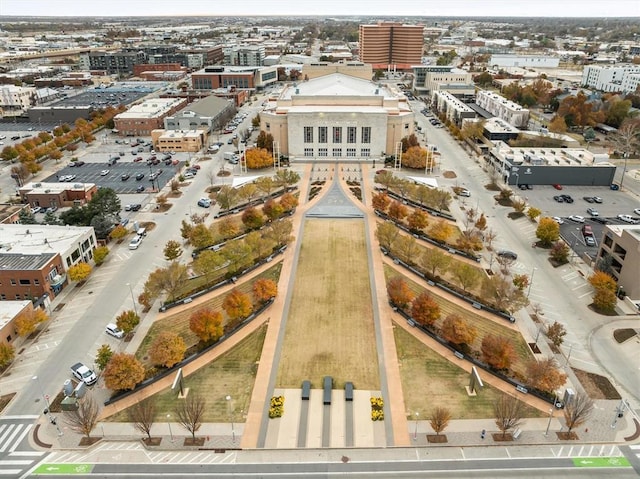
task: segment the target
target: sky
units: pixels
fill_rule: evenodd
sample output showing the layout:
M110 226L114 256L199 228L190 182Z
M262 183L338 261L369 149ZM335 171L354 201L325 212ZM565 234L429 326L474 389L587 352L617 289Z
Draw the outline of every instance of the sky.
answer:
M640 0L449 0L442 2L423 0L405 0L398 3L387 0L179 0L0 0L0 22L5 15L36 16L167 16L223 16L227 15L246 16L291 16L310 15L331 16L354 15L381 16L429 16L558 17L640 17Z

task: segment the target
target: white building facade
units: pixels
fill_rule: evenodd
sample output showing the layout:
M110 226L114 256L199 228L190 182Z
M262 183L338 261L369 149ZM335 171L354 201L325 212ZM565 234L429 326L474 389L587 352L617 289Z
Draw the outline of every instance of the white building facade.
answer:
M526 128L529 120L529 110L516 103L513 102L494 92L486 91L481 90L477 92L476 99L476 104L493 115L509 123L517 128Z
M603 66L597 65L589 65L584 67L582 78L582 86L605 92L620 92L629 93L634 92L640 83L640 65Z

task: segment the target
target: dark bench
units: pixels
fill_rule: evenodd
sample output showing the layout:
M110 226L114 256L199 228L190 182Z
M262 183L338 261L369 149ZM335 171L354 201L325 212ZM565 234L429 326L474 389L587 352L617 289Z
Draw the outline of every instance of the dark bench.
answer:
M331 399L333 379L329 376L325 376L323 380L323 404L326 405L330 405L331 403Z
M302 384L302 392L301 399L304 400L309 400L310 396L310 394L311 384L309 380L305 380Z
M346 382L345 385L345 401L353 401L353 383L351 382Z

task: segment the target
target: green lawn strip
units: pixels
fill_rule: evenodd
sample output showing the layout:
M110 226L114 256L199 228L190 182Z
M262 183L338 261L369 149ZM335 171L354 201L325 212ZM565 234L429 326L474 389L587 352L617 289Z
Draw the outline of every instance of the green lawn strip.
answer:
M519 332L506 326L500 324L501 319L493 320L486 318L455 303L451 302L444 297L443 298L436 289L429 292L439 305L441 310L441 317L436 323L436 327L439 327L447 316L454 313L458 314L462 317L471 322L478 330L478 335L475 342L470 346L473 350L480 351L482 340L485 335L490 333L501 337L505 337L511 340L517 355L517 360L512 366L512 370L517 373L524 375L526 363L534 357L527 343ZM387 281L396 276L402 276L408 286L417 296L427 289L414 281L398 272L390 266L385 264L385 276Z
M230 351L183 379L183 387L189 389L188 394L201 394L206 400L206 410L202 422L227 422L231 419L235 422L244 422L244 418L249 406L250 399L266 332L268 326L262 325L258 330L247 337ZM175 407L180 400L177 391L172 391L170 387L152 396L156 402L157 413L156 420L164 423L168 414L175 418ZM126 408L105 420L112 422L129 422L130 419ZM227 395L231 396L231 406L226 400Z
M191 314L198 309L207 307L213 310L221 311L226 321L226 315L221 307L227 294L221 294L208 299L205 303L176 313L157 321L152 325L144 339L142 341L136 353L136 358L141 361L147 367L152 366L148 362L147 356L149 347L158 334L165 331L170 331L179 334L185 342L188 348L198 344L198 339L196 335L192 333L189 327L189 321ZM259 279L271 279L278 282L282 265L281 260L268 269L257 276L253 280L240 283L235 287L240 291L252 295L253 283Z
M400 366L400 372L407 415L413 420L417 411L421 420L427 420L435 407L447 407L451 412L452 419L481 419L494 417L493 407L497 398L503 393L486 383L483 388L479 389L475 397L469 396L465 388L469 383L469 373L441 356L400 327L395 326L394 333ZM545 414L525 404L524 417L534 418L543 417ZM480 371L481 378L489 373Z

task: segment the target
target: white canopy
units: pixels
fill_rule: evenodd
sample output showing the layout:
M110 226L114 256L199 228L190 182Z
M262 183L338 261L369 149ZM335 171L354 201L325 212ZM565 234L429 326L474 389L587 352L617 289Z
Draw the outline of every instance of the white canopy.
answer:
M409 176L407 178L417 183L423 184L430 187L435 188L439 187L438 186L437 180L434 178L417 177L413 177Z

